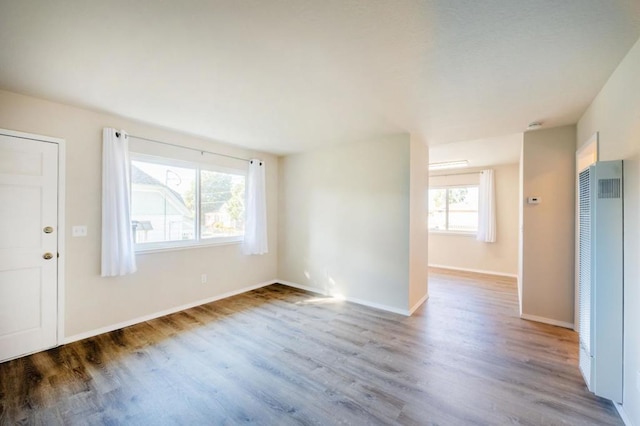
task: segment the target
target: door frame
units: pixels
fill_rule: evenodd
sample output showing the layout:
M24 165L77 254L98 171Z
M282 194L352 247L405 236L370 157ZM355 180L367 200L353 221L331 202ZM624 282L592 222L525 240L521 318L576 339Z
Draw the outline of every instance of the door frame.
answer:
M57 327L56 346L60 346L64 342L65 294L65 235L66 231L65 224L65 190L66 186L65 181L66 171L65 166L66 164L65 143L64 139L10 130L0 128L0 135L41 142L54 143L58 145L58 183L57 206L58 249L57 270Z

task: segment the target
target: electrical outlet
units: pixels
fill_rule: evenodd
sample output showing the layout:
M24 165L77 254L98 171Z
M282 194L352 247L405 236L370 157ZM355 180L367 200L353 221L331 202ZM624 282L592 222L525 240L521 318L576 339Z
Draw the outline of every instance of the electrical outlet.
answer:
M207 283L207 274L202 274L201 277L201 283L203 284Z
M75 237L86 237L87 235L87 226L83 225L72 226L72 236Z
M528 197L527 199L527 203L530 204L540 204L541 202L541 197L535 196L531 197Z

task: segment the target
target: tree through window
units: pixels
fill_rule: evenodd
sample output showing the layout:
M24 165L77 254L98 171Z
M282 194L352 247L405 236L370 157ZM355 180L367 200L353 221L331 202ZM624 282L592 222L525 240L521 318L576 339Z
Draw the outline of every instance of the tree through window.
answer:
M469 232L470 233L477 232L478 222L478 186L459 186L455 187L433 188L429 189L429 230L438 231Z

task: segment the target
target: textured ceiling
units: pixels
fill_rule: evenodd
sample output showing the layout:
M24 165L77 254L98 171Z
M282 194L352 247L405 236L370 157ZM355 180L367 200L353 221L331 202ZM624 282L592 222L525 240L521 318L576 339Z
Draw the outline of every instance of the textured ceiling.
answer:
M415 132L434 144L520 133L531 120L543 120L546 127L575 123L640 34L640 1L636 0L356 0L192 0L170 1L146 0L34 0L24 1L0 0L0 88L105 111L220 141L278 153L300 152L326 144L346 143L381 134Z

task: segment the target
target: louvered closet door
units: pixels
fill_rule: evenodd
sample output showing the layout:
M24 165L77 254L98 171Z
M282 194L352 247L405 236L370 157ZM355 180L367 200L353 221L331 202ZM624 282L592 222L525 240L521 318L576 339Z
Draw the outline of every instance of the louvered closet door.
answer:
M590 169L588 168L579 174L579 334L581 350L580 366L584 376L589 382L590 370L590 357L592 353L591 346L591 263L592 259L591 246L591 194Z

